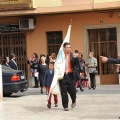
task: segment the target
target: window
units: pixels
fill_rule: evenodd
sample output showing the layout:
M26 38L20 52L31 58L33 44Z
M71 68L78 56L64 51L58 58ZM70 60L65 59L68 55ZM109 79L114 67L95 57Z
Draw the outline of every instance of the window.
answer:
M48 48L48 55L50 55L52 53L56 53L57 54L61 45L63 40L62 35L62 31L56 31L54 32L48 32L46 33L47 37L47 41L48 45L47 44Z

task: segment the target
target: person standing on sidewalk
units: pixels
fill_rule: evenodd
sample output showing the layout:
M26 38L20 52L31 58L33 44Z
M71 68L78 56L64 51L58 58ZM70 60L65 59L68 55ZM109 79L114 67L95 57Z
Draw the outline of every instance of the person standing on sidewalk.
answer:
M13 53L11 53L10 58L9 64L10 68L15 69L13 70L18 70L18 68L17 64L15 60L16 60L16 55Z
M39 77L40 85L40 93L43 94L43 86L45 74L46 70L48 70L48 65L46 63L46 58L47 57L44 56L40 57L40 61L39 59L40 62L38 66ZM46 93L47 95L47 90Z
M7 66L5 67L10 67L9 64L9 57L7 56L3 58L5 59L2 61L2 65Z
M90 85L89 89L93 88L91 89L95 90L96 88L96 81L94 71L96 70L97 64L97 60L94 56L94 52L89 52L89 56L88 61L86 64L88 73L89 73L90 77Z
M50 108L51 108L51 103L52 93L49 93L50 91L50 87L53 80L54 74L54 62L49 62L49 68L45 73L44 82L44 86L45 86L49 95L47 107ZM58 107L58 100L57 95L53 94L54 97L54 101L55 107Z
M34 77L35 84L36 85L32 87L34 88L38 88L39 87L38 84L38 77L35 76L35 73L39 72L38 71L38 57L37 53L33 53L32 56L32 58L29 58L28 63L30 66L30 70L32 74L33 78Z
M69 102L68 97L68 93L69 93L72 100L71 108L72 107L73 109L76 105L76 95L75 80L73 75L74 67L74 66L78 60L77 61L76 54L71 53L70 50L70 43L66 42L63 44L63 46L65 57L65 72L63 78L64 79L59 80L60 89L61 91L62 103L64 110L65 111L69 111L68 106L68 100Z
M73 74L76 81L77 84L78 82L81 92L84 91L82 87L81 79L80 76L81 71L82 73L81 69L82 71L79 61L79 51L77 50L75 50L74 54L76 54L76 59L78 59L78 61L76 65L74 65L74 70ZM77 89L76 88L76 90L77 90Z
M55 62L56 58L56 54L55 53L51 53L51 56L52 60L51 61Z

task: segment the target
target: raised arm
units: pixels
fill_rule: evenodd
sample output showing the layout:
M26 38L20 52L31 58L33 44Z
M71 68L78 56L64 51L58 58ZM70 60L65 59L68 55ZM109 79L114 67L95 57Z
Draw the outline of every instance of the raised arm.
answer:
M120 64L120 59L116 58L117 59L113 58L108 58L103 56L99 56L101 57L103 62L106 62L112 64Z

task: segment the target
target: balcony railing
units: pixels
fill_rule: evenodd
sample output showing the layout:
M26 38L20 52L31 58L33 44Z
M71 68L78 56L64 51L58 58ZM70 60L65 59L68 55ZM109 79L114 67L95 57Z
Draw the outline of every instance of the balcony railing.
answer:
M32 0L0 0L0 9L1 11L12 10L18 10L31 9L33 8L33 4Z

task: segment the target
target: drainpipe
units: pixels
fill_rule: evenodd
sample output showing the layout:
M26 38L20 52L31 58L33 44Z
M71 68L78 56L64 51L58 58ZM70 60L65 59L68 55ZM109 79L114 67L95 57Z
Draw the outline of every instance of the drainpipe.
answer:
M0 63L0 102L3 101L3 88L2 75L2 67Z

